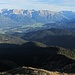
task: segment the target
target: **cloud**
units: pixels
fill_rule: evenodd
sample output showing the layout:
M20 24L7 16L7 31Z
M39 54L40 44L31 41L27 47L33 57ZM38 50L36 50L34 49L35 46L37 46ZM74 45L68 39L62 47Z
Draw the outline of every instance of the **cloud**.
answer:
M75 6L75 0L39 0L37 1L49 4L59 5L63 6L61 5L65 6L63 5L68 6Z
M61 0L61 5L70 6L75 6L75 0Z
M42 10L46 10L57 11L68 10L72 10L73 12L74 8L75 7L63 6L55 5L51 4L53 5L45 4L32 4L30 5L34 7L33 8L37 9L40 10L38 9Z
M0 0L0 8L4 8L2 7L6 8L10 8L11 10L11 8L20 9L32 9L41 10L39 9L48 10L54 10L52 11L56 10L54 11L67 10L71 10L75 11L75 4L74 0Z
M9 4L7 3L0 3L1 4Z

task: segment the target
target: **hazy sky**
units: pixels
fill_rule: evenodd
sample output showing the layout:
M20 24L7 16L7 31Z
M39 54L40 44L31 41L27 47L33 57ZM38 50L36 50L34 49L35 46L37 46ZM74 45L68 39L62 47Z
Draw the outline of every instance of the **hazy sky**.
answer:
M50 10L57 11L66 10L70 10L75 11L75 0L0 0L0 9L4 8L15 9L32 9L41 10L39 9L46 10Z

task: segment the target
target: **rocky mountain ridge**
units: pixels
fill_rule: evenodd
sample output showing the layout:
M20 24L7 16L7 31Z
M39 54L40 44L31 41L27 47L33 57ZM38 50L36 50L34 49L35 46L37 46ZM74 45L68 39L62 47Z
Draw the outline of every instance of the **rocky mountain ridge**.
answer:
M23 25L26 24L40 23L49 23L60 22L64 22L66 20L67 21L72 19L75 18L75 12L69 11L60 11L60 12L45 10L36 10L32 9L34 10L30 10L16 9L1 9L0 11L0 15L6 18L8 18L14 21L18 22Z
M63 73L55 71L48 71L43 69L39 69L30 67L26 67L25 66L17 68L16 68L12 70L5 72L0 73L3 75L15 75L13 74L18 75L71 75L69 74L74 75L73 73L67 74L69 73Z

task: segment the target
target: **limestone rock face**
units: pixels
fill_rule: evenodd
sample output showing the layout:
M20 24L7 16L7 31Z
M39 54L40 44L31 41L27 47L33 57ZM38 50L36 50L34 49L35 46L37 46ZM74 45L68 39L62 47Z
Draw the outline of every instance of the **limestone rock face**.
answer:
M0 11L0 15L1 15L12 20L19 22L22 24L23 23L24 24L26 24L24 23L29 24L25 22L29 21L29 23L36 23L34 22L39 23L37 22L42 23L49 23L62 22L66 20L70 20L74 18L75 18L75 12L69 11L60 11L60 12L45 10L30 10L16 9L1 9Z

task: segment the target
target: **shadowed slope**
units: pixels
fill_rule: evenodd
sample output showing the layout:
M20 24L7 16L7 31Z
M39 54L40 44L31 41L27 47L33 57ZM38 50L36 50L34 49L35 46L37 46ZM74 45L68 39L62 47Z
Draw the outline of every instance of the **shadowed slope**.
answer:
M38 68L41 68L52 71L61 71L62 73L62 69L67 65L69 65L75 63L75 60L72 60L74 55L75 55L73 51L70 50L58 47L47 47L43 45L43 47L38 44L42 44L37 42L36 43L34 42L28 42L22 45L15 45L5 44L4 43L4 47L6 48L0 47L0 57L1 61L7 61L7 60L12 62L14 63L10 64L10 67L8 63L7 63L3 65L7 65L9 68L7 70L11 68L12 69L13 64L16 63L16 66L13 67L24 66L30 66ZM5 47L6 45L8 46L6 47ZM6 68L6 67L7 66L3 67ZM68 72L67 69L66 72ZM69 55L71 54L72 56ZM73 55L72 53L73 52Z

